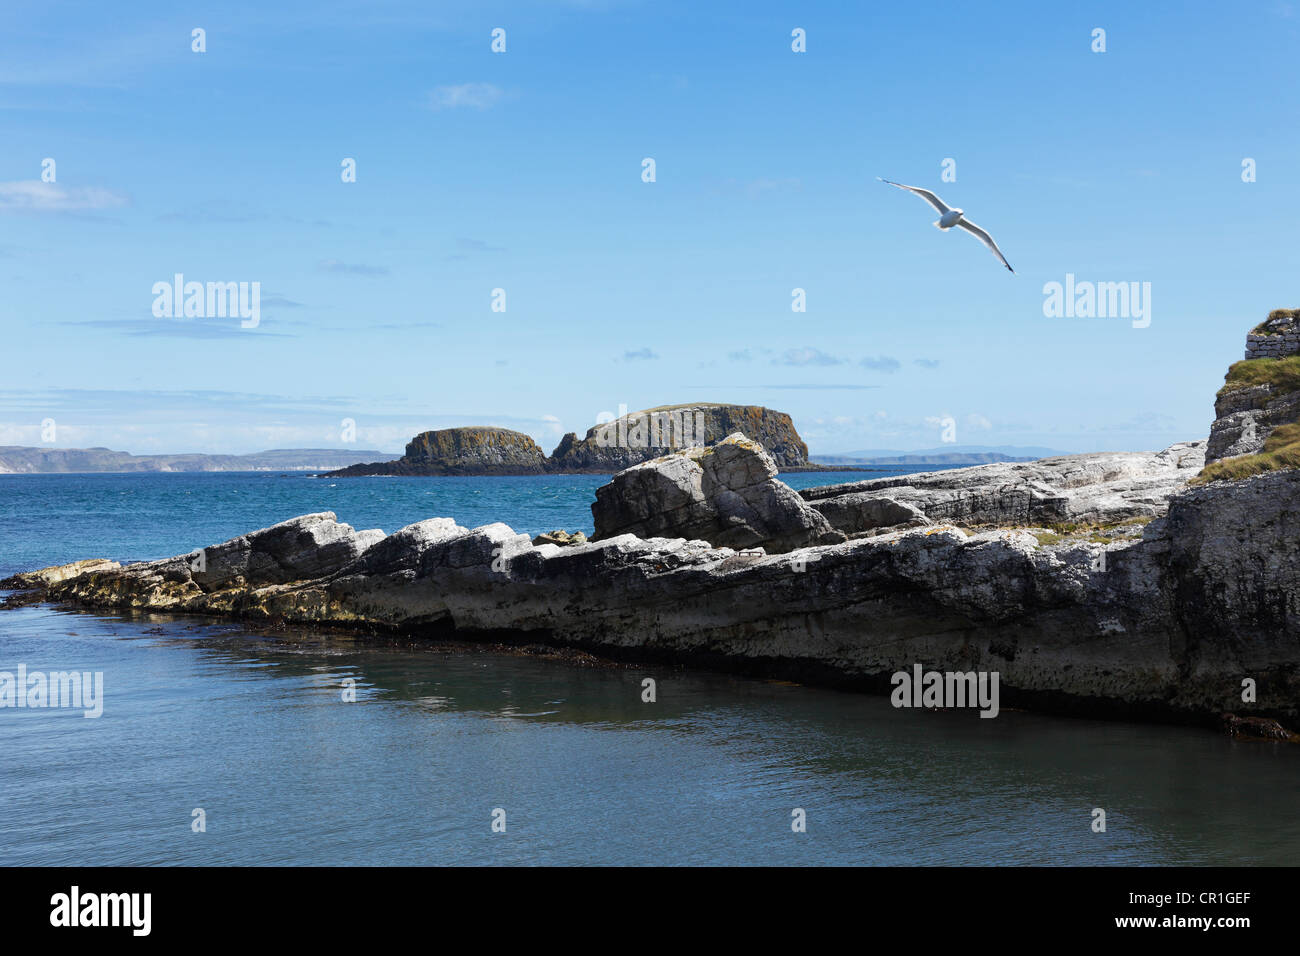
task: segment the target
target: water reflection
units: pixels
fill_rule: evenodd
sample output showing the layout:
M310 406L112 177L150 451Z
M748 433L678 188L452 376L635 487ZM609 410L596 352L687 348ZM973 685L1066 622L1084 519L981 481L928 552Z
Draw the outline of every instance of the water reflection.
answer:
M6 774L0 832L31 853L35 836L58 843L62 820L91 845L93 862L1012 863L1293 863L1300 858L1300 821L1293 806L1300 775L1300 747L1241 742L1198 729L1048 717L1005 710L995 721L968 714L893 710L888 699L715 674L641 667L296 629L270 630L154 614L118 616L29 608L0 617L0 666L16 661L102 666L106 673L106 716L92 736L58 715L0 721L0 734L19 758L57 755L26 785ZM179 838L146 848L201 799L214 804L213 819L241 821L203 844ZM491 841L484 816L494 806L508 806L516 839ZM809 833L795 836L788 827L794 806L808 811ZM642 703L641 680L657 679L657 703ZM1107 810L1107 833L1090 831L1094 807ZM342 703L344 682L355 681L357 704ZM119 802L103 809L105 791Z

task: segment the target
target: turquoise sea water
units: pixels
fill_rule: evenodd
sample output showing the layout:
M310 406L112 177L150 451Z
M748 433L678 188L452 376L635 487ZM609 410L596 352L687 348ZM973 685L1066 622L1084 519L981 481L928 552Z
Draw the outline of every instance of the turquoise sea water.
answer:
M483 477L330 479L298 474L260 472L122 475L0 475L0 577L19 571L98 555L124 561L147 560L182 553L306 513L330 511L357 529L380 528L389 533L428 517L451 517L467 528L502 520L521 533L536 534L558 528L593 533L591 506L597 488L609 480L608 476ZM795 489L909 472L898 468L867 472L799 473L781 476Z
M1295 863L1300 860L1300 747L1238 742L1199 729L1058 718L1006 711L995 720L890 708L887 699L703 672L621 666L419 641L377 641L305 630L271 631L194 618L73 612L38 606L0 613L0 670L103 672L105 710L97 720L73 710L0 708L0 843L10 864L462 864ZM530 534L557 527L590 530L589 504L601 477L341 480L258 475L0 476L0 574L94 555L131 560L172 555L301 513L329 509L354 526L393 529L422 518L446 514L469 526L500 519ZM854 475L788 475L796 487ZM641 702L641 679L658 679L658 702ZM1093 808L1107 810L1107 832L1091 832ZM505 810L506 833L491 832L492 812ZM806 811L807 833L790 829L795 809ZM207 832L190 829L195 809L204 810ZM344 703L341 687L355 681L357 702Z

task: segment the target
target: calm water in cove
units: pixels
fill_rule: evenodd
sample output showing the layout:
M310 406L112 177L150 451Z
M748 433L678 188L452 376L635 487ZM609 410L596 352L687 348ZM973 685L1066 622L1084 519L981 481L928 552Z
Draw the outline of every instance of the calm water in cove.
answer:
M300 631L271 633L199 619L78 613L37 606L0 613L0 671L101 671L104 676L104 715L86 720L79 710L0 709L0 841L9 864L733 863L737 864L1144 863L1293 864L1300 860L1300 747L1238 742L1196 729L1055 718L1005 711L993 721L962 714L893 710L886 699L698 672L588 665L527 655ZM601 477L316 480L295 475L212 475L0 476L0 574L94 555L134 561L179 553L302 513L331 509L353 526L393 529L426 517L445 514L468 526L501 519L521 531L591 529L589 504ZM639 681L658 678L658 704L642 704ZM358 702L343 704L339 688L348 677L356 682ZM796 488L828 482L828 475L790 475ZM1090 831L1094 807L1107 810L1107 833ZM793 808L807 811L807 833L790 830ZM494 808L506 810L507 833L489 830ZM207 833L190 831L195 808L206 812Z

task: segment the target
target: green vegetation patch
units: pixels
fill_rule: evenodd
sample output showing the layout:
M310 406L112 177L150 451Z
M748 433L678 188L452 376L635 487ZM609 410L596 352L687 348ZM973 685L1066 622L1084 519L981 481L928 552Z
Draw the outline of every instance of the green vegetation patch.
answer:
M1262 451L1256 454L1227 459L1207 465L1189 484L1205 484L1213 481L1228 480L1237 480L1272 471L1300 468L1300 422L1278 426L1267 438Z
M1300 354L1278 359L1267 358L1244 360L1234 363L1229 369L1225 377L1225 383L1218 393L1218 397L1240 389L1261 385L1271 385L1278 392L1300 391Z
M1064 541L1086 541L1099 544L1109 544L1121 539L1126 539L1139 536L1146 524L1152 521L1151 517L1128 518L1113 522L1067 522L1049 523L1045 527L1029 529L1030 533L1038 540L1040 546L1052 546Z

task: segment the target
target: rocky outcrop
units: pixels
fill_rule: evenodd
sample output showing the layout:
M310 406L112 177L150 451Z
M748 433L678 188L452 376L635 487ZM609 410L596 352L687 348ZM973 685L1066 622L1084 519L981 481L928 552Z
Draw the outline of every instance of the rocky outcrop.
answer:
M386 538L381 530L356 531L346 524L339 523L331 511L295 518L256 532L205 548L183 557L191 580L205 591L288 583L327 575L354 561L371 546ZM166 574L166 566L160 566L160 571Z
M91 571L110 570L120 569L121 565L117 562L101 559L90 559L77 561L66 565L48 567L34 571L20 573L0 581L0 588L21 589L41 589Z
M733 434L712 447L692 449L625 470L596 495L597 541L531 539L500 523L469 530L446 518L426 519L390 535L342 526L331 513L308 515L190 554L143 564L83 563L0 582L0 586L34 588L27 596L102 608L165 610L433 636L454 634L560 645L648 662L692 662L770 676L888 691L892 674L913 668L999 674L1003 706L1222 724L1232 733L1292 739L1276 722L1300 720L1300 469L1273 470L1240 479L1184 486L1202 464L1204 442L1185 443L1161 452L1072 456L884 479L794 493L775 478L777 465L760 444ZM1146 521L1109 539L1073 526ZM1057 526L1060 533L1038 534L1010 525Z
M1212 423L1205 462L1210 463L1237 456L1258 454L1263 450L1266 440L1278 426L1300 421L1300 392L1268 382L1254 385L1225 386L1217 396L1215 404L1216 420Z
M761 546L773 554L801 547L844 540L844 535L834 531L824 518L804 502L795 491L776 479L778 467L761 445L736 432L714 445L675 453L624 470L597 491L592 510L595 523L595 541L626 533L642 537L679 537L704 540L720 547L743 548Z
M851 534L902 524L950 521L965 526L1012 527L1048 527L1064 524L1108 524L1164 514L1170 495L1198 473L1204 462L1205 441L1176 444L1160 452L1109 453L1063 456L1022 463L999 463L805 489L801 495L838 530Z
M1229 736L1260 740L1275 740L1289 742L1300 742L1300 736L1291 732L1285 728L1275 719L1258 717L1242 717L1226 712L1222 717L1222 727Z
M570 533L562 529L558 529L535 536L532 540L533 545L550 544L564 547L584 544L588 540L584 532L580 531Z
M428 519L371 544L328 514L310 515L207 551L232 556L237 573L196 573L192 555L147 564L87 571L45 587L49 599L107 608L145 608L428 634L486 635L577 647L607 655L683 662L886 691L890 675L920 662L931 669L998 672L1003 704L1088 713L1217 721L1224 712L1294 721L1300 708L1300 473L1280 472L1178 492L1165 517L1149 522L1140 538L1109 545L1068 537L1047 546L1024 531L994 530L973 534L945 524L765 556L747 556L697 540L620 536L575 546L535 545L503 524L468 530L447 519ZM298 536L365 549L347 564L337 548L329 560L305 561L281 545L290 526ZM1242 703L1245 679L1255 682L1256 703ZM295 568L333 569L294 580Z
M781 470L809 467L807 446L799 436L789 415L766 407L717 404L686 404L655 408L627 414L610 422L590 428L580 441L574 433L567 434L551 455L550 470L561 472L612 473L675 451L697 446L714 444L737 431L760 444Z
M332 477L352 477L374 475L412 476L483 475L519 475L542 474L548 470L547 456L530 436L503 428L472 426L425 432L414 437L407 445L403 457L395 461L355 465L327 474Z
M1230 367L1215 402L1215 420L1212 424L1206 454L1207 465L1230 458L1260 454L1271 434L1279 427L1300 421L1300 344L1300 310L1275 310L1247 336L1245 360Z
M356 561L373 546L406 547L405 537L387 537L381 530L357 531L338 521L331 511L300 516L258 531L182 555L156 561L134 564L123 569L115 562L99 560L49 569L0 581L0 588L56 587L72 579L92 578L125 588L122 594L108 598L111 605L119 598L142 593L151 594L150 605L159 607L182 606L205 595L216 593L232 594L328 576Z
M895 499L882 492L865 490L850 492L822 500L809 501L810 507L825 517L832 527L848 535L857 535L877 532L882 529L926 526L933 523L918 506Z
M328 477L352 477L378 475L410 476L567 474L572 473L611 474L676 450L713 444L738 431L751 436L769 451L778 466L788 470L822 470L808 462L807 449L788 414L757 406L694 404L659 407L629 414L590 429L580 441L574 432L566 434L549 458L529 436L503 428L467 427L421 433L408 443L405 455L398 460L354 465L327 473Z

